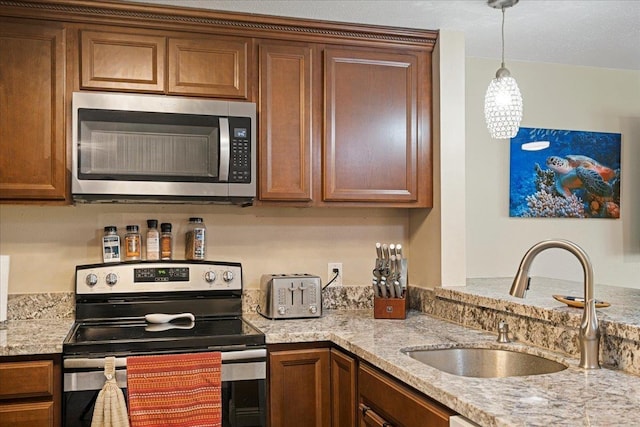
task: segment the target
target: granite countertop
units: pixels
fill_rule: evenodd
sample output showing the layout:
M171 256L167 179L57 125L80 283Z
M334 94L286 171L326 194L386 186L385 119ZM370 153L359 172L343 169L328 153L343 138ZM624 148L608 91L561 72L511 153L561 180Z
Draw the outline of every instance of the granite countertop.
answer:
M508 293L514 278L482 278L468 279L466 286L435 288L435 295L441 298L502 310L506 309L515 314L543 319L555 323L568 324L578 327L581 321L582 309L570 307L554 299L552 295L567 295L580 297L584 296L583 283L565 280L540 277L532 277L525 298L512 297ZM594 295L596 299L610 303L610 307L596 309L602 332L640 342L640 289L594 284Z
M0 356L9 356L62 353L63 342L70 330L74 322L74 319L33 319L29 320L9 320L0 330Z
M577 367L579 360L532 346L518 343L498 344L494 334L461 326L415 311L410 311L406 320L391 320L373 319L372 310L333 311L327 309L321 318L290 320L270 320L256 314L245 315L246 319L266 334L267 343L330 341L449 407L467 418L484 426L565 426L588 425L600 426L629 425L629 415L634 419L640 410L640 377L614 370L606 369L585 371ZM455 376L424 365L403 353L401 349L438 348L471 344L484 347L517 348L569 364L568 369L553 374L511 378L474 378Z

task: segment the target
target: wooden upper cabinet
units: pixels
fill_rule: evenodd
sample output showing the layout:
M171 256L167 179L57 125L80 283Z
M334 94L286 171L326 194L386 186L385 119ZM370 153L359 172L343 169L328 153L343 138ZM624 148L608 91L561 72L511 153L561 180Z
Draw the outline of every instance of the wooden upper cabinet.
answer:
M167 36L149 32L136 32L118 31L112 27L108 30L81 30L80 46L81 89L100 89L139 92L162 93L178 95L192 95L214 97L248 99L247 60L249 53L249 39L218 37L214 36L192 37Z
M85 89L101 89L135 91L154 92L163 93L165 86L165 64L166 42L165 37L119 32L81 31L81 87Z
M247 99L248 95L247 72L247 61L249 50L249 39L227 39L211 37L207 38L169 38L168 83L168 94L199 95L217 97Z
M396 53L384 50L326 49L324 53L325 77L325 126L323 166L323 195L325 201L348 201L410 203L418 201L418 183L424 176L418 144L418 56L410 53Z
M259 198L264 201L298 201L307 202L312 200L312 51L309 46L299 45L259 44L259 84L260 92L259 109L260 113L259 166L260 173L259 190Z
M64 93L65 81L65 30L61 24L30 21L16 23L0 19L0 199L4 201L65 201L67 185L66 164Z

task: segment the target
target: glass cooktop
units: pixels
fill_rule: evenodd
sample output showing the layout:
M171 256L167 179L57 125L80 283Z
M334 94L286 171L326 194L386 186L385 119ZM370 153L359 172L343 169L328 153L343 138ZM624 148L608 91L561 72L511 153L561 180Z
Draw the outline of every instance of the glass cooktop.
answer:
M264 334L239 317L230 318L197 318L192 322L188 320L176 320L169 323L153 324L143 320L99 322L80 322L75 325L67 337L63 345L63 353L68 354L93 354L97 353L112 355L126 353L142 353L170 351L178 349L201 350L219 348L223 347L264 345L265 341Z

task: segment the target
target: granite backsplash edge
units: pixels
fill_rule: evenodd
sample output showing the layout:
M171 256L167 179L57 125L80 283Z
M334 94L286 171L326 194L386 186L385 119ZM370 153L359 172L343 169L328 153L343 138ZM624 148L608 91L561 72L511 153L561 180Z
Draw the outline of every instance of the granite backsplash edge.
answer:
M503 320L509 324L511 336L517 340L575 357L579 357L577 330L573 321L558 323L539 317L539 313L516 313L493 307L487 307L465 301L458 301L437 296L435 290L409 286L409 301L411 309L418 311L471 328L495 332L499 321ZM60 293L12 294L8 295L7 320L69 319L73 319L75 314L75 305L74 294L69 292ZM604 366L640 375L640 341L611 334L616 329L601 321L601 361ZM323 289L323 310L373 309L373 294L371 286L342 286ZM250 289L243 292L243 313L255 313L260 303L261 290Z

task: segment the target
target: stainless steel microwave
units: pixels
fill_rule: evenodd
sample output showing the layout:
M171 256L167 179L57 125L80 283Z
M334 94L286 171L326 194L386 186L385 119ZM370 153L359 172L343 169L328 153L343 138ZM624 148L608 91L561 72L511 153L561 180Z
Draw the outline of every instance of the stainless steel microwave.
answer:
M72 193L74 200L84 202L218 202L247 205L252 203L256 193L256 106L252 102L224 101L179 97L115 93L74 92L72 102Z

